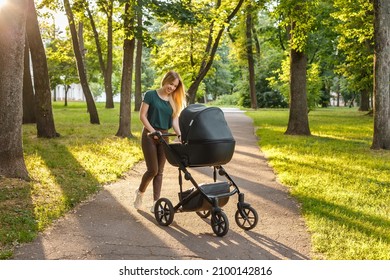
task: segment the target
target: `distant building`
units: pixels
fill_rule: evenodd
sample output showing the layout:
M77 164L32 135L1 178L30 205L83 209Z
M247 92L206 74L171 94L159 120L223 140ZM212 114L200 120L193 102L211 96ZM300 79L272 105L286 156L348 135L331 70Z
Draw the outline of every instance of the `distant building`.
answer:
M341 94L340 93L338 97L338 94L335 92L330 92L330 106L332 106L337 107L335 106L344 107L345 105L345 103L343 98Z
M86 100L81 86L80 84L71 84L71 85L68 91L67 100L70 101L84 101ZM55 92L56 96L56 101L64 101L65 99L65 87L62 85L57 85L56 88ZM106 102L106 97L105 92L102 92L100 96L96 97L94 97L95 102ZM115 94L113 100L115 102L120 102L120 94ZM52 98L54 101L54 91L52 91Z
M85 101L85 97L83 93L82 88L80 84L71 84L69 90L68 88L67 99L69 101ZM65 89L64 85L56 85L55 94L53 90L52 92L52 96L54 101L54 93L56 97L55 100L58 101L64 101L65 99Z
M355 107L359 105L355 99L347 101L347 105L342 95L340 93L338 97L336 92L331 92L330 95L331 95L330 100L330 106L338 107L336 106L343 107ZM339 99L338 104L337 103L337 99Z

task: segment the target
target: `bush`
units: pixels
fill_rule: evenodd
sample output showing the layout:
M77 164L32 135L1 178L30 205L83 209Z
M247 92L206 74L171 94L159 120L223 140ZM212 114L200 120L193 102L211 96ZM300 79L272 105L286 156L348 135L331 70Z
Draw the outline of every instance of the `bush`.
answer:
M287 108L288 104L286 100L282 94L278 91L273 90L275 91L270 91L259 93L257 93L257 107L260 108ZM244 107L248 108L251 107L251 101L249 93L240 96L240 98L238 101L238 105Z
M280 92L276 91L267 91L269 92L265 92L258 94L257 95L258 107L261 108L287 108L288 104L284 97Z
M239 98L237 94L227 94L219 96L218 96L216 100L212 102L214 103L213 104L218 106L219 105L228 105L237 106L238 104L238 100Z

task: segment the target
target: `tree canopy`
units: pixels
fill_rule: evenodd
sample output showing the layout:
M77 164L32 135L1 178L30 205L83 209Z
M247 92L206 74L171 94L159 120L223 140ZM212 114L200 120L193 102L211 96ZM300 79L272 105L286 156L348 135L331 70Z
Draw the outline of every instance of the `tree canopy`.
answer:
M386 57L388 50L378 46L386 45L383 30L389 27L380 20L384 4L371 0L318 0L312 1L290 0L177 0L173 1L153 0L101 0L97 1L81 0L20 0L15 5L25 14L19 19L28 21L26 31L32 30L34 17L36 12L40 27L28 32L26 56L32 55L35 99L37 119L38 136L58 137L51 116L49 91L61 86L68 88L73 82L81 85L87 105L91 123L100 124L98 113L94 103L99 96L105 96L107 109L114 107L114 96L121 96L121 126L121 137L131 137L130 104L134 98L135 110L139 108L142 92L150 88L157 87L163 73L170 69L176 70L183 77L188 96L188 103L211 101L254 108L275 107L289 107L290 117L286 133L311 135L307 115L318 106L340 105L349 106L359 105L359 110L380 114L390 109L388 102L377 102L377 112L374 101L382 100L386 87L373 83L380 80L379 58ZM67 16L68 22L65 29L59 30L57 19L60 14ZM381 122L376 131L387 130L386 122ZM14 27L2 22L2 28L7 32ZM12 9L11 1L5 1L5 9ZM375 145L383 148L389 145Z

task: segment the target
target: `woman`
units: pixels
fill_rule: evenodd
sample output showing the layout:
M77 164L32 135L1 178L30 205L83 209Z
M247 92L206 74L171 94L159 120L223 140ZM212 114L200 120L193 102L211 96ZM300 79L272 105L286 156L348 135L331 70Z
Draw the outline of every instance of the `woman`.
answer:
M135 192L134 208L140 209L142 205L143 196L149 183L153 180L153 205L150 212L154 212L154 204L160 197L161 189L162 185L163 171L166 159L162 144L154 138L151 138L146 134L155 132L160 133L166 133L172 126L179 139L181 134L178 119L179 114L184 107L185 101L185 92L184 85L179 74L173 71L170 71L166 73L161 82L161 87L156 90L150 90L146 92L140 110L140 119L144 126L142 133L142 148L147 169L143 176L139 187Z

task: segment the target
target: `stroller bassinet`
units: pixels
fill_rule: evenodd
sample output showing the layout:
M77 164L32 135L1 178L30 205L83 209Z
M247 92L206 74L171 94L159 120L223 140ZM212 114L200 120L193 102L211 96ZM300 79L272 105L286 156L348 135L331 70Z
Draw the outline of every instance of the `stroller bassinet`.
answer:
M199 104L193 104L185 108L182 112L179 118L179 124L182 135L181 136L182 144L176 144L174 143L169 145L175 155L169 152L166 153L168 162L174 166L178 166L178 158L184 166L194 167L201 166L208 166L223 165L229 162L233 156L235 145L235 141L224 117L224 114L220 108L214 107L209 107Z

